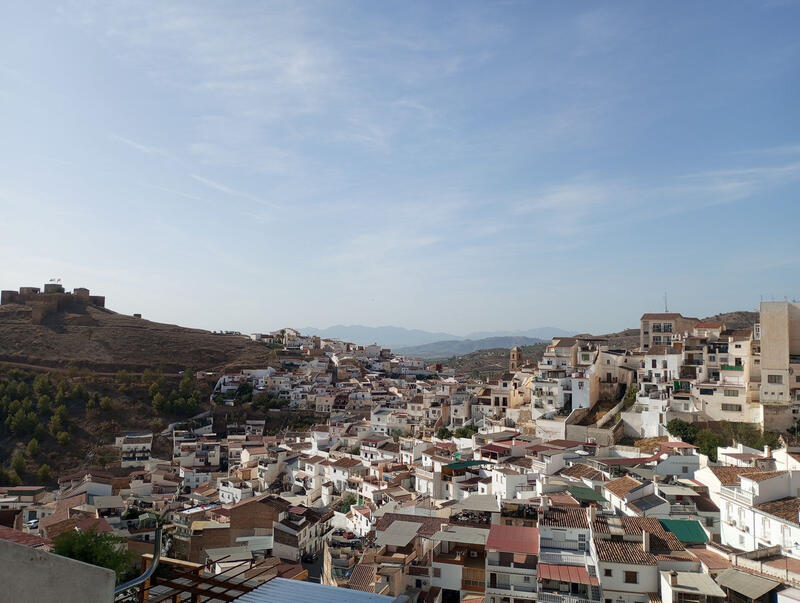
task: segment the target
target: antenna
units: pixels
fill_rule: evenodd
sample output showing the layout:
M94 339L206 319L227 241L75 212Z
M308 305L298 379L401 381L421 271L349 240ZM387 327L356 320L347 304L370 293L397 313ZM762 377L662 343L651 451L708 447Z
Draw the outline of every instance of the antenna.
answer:
M667 293L665 290L664 295L664 309L665 313L668 313L668 302Z

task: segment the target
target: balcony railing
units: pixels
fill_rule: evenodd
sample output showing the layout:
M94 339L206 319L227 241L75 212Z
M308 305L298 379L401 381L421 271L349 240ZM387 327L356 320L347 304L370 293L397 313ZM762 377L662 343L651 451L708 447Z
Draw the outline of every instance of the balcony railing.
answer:
M733 486L722 486L720 489L720 494L724 497L749 505L754 505L755 493L744 491L739 487Z
M556 565L567 565L583 567L586 565L587 560L587 556L579 552L561 551L540 551L540 562Z
M722 364L720 368L724 371L743 371L744 367L743 365L736 365Z
M552 593L541 591L538 595L538 600L543 603L594 603L593 600L587 598L569 594ZM599 601L598 599L594 601Z

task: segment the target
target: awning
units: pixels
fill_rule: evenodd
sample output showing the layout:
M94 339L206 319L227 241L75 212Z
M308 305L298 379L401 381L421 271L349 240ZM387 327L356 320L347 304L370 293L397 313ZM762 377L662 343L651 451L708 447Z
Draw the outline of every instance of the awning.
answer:
M599 585L599 581L597 577L589 576L588 572L585 567L572 566L568 565L556 565L543 563L539 563L538 568L538 577L539 581L546 580L551 580L569 583L573 583L589 585Z
M782 585L780 582L775 581L752 574L740 571L733 568L729 568L717 576L717 583L721 586L752 599L757 599L776 588Z

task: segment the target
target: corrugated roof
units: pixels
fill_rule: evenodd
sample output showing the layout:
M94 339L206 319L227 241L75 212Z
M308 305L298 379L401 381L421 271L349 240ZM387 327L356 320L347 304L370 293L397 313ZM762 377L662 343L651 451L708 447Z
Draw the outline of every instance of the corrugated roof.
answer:
M539 532L538 528L530 527L502 525L500 524L492 524L490 530L486 543L486 549L504 552L532 554L538 554L540 549Z
M732 568L728 568L717 576L717 583L721 586L752 599L756 599L776 588L782 585L780 582L774 581L757 575L744 572Z
M589 487L577 486L568 486L567 489L576 500L583 501L607 502L604 497Z
M236 603L273 603L279 601L290 601L294 603L318 603L322 601L329 603L391 603L393 598L377 594L302 581L280 578L274 578L254 590L235 599Z
M701 544L709 541L708 535L697 520L660 519L659 521L664 528L675 535L683 544Z

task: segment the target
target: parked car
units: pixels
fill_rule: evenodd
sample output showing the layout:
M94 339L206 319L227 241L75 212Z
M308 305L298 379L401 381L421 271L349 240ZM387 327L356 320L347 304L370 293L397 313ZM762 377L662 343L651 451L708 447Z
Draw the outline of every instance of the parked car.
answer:
M311 552L313 553L306 553L306 554L302 556L302 562L307 563L313 563L317 561L319 557L317 553Z

